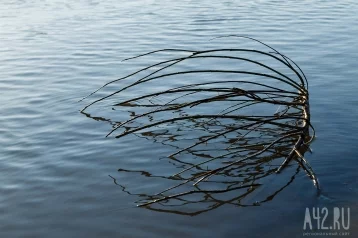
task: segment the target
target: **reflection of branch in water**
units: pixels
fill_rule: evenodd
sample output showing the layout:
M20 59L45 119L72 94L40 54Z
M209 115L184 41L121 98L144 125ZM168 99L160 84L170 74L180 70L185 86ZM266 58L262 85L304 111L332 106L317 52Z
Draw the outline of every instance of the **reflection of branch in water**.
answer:
M290 180L283 186L277 189L271 194L264 199L260 201L256 201L251 204L243 204L241 201L247 196L254 192L259 185L260 184L254 184L246 187L247 189L242 193L236 194L232 197L224 199L217 199L210 195L222 192L227 193L244 187L233 188L229 188L223 191L217 190L215 192L211 191L206 193L203 191L198 190L197 192L201 192L205 194L202 199L192 200L187 200L181 197L175 197L182 203L178 205L174 204L168 204L163 197L161 201L155 201L161 206L157 207L146 206L148 209L160 212L165 212L183 215L188 215L193 216L213 210L223 205L228 204L243 207L258 206L266 202L270 201L278 194L282 191L293 182L296 176L300 170L300 166L298 166L295 173L292 175ZM136 202L143 203L143 201L151 201L152 203L158 198L154 195L132 193L126 190L126 188L122 185L118 184L116 179L109 175L113 180L114 184L122 188L121 190L132 196L142 197L142 199ZM193 205L202 203L207 205L205 208L196 210L192 212L187 212L180 208L186 205L193 204ZM124 172L129 172L140 173L147 177L151 177L150 173L143 171L136 171L124 170L120 169L119 171ZM160 177L166 179L171 179L163 176L152 176L155 177Z
M313 170L304 156L314 136L309 136L310 122L308 84L305 76L300 68L292 60L270 47L274 53L248 49L220 49L197 51L167 49L148 53L134 58L160 53L177 53L189 55L159 62L137 71L125 77L109 82L89 96L108 86L119 82L123 83L119 89L89 103L82 111L87 117L110 122L114 126L107 136L117 133L116 138L134 135L155 141L172 147L175 151L166 157L178 171L170 176L154 175L145 171L135 171L120 169L120 172L139 172L147 178L171 180L174 185L154 195L136 194L143 198L138 205L160 211L168 211L172 208L205 205L196 212L186 213L181 210L172 210L172 212L191 215L214 209L224 204L244 206L242 201L249 198L252 193L267 182L268 178L286 168L293 161L297 161L298 169L287 184L262 201L252 204L256 205L270 200L291 183L301 167L307 173L319 190L319 185ZM93 117L87 111L98 103L113 99L120 100L111 105L123 112L130 108L130 116L120 122L102 117ZM162 206L166 209L160 209L152 206ZM125 188L113 181L127 192ZM144 90L143 94L136 93ZM196 69L189 69L194 65Z

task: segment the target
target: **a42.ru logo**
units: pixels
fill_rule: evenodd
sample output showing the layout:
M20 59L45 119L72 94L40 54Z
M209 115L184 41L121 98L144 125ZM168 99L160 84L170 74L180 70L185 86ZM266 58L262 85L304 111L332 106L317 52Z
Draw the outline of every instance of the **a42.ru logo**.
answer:
M349 230L350 224L350 208L341 208L335 207L330 211L325 207L321 208L317 207L313 207L312 209L306 208L303 229L305 230L309 229L311 230L315 229L316 230ZM333 211L333 219L327 219L331 213Z

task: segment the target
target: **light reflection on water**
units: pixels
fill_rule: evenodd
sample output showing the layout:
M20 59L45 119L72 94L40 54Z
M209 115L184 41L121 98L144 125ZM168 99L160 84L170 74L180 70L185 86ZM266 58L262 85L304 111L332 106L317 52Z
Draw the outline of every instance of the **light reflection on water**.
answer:
M204 1L199 5L193 1L171 2L142 1L118 3L114 1L84 1L73 3L69 1L6 1L0 5L0 68L1 112L0 123L1 172L0 233L2 237L29 236L39 237L114 236L134 237L183 236L195 237L240 236L253 236L253 230L260 236L275 237L279 234L301 236L305 206L352 206L352 221L356 221L357 178L354 169L356 154L355 134L358 130L356 104L357 48L357 5L353 0L339 4L321 1L305 1L288 3L255 1L246 4L233 1L218 2ZM190 218L134 208L133 197L122 192L108 175L119 178L117 169L123 167L140 170L144 167L153 170L166 168L158 166L158 157L150 154L167 154L166 148L138 138L119 140L103 137L110 128L109 124L86 119L78 112L85 104L77 101L107 81L120 77L152 61L141 61L121 63L122 59L152 50L164 48L199 48L218 47L219 41L208 41L213 37L227 34L241 34L253 36L268 43L294 59L303 69L309 79L312 121L319 135L312 145L314 153L308 157L318 176L323 187L322 196L316 197L314 188L304 174L297 176L294 183L271 202L259 207L234 209L229 206L218 209L209 214ZM121 181L136 192L158 190L160 184L143 184L135 177L120 176ZM235 39L227 39L219 42L227 47L235 47L246 42Z

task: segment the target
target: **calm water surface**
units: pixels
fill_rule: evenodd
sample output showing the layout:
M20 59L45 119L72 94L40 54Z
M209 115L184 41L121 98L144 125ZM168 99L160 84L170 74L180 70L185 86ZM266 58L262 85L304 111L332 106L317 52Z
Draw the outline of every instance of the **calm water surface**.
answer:
M358 178L356 169L358 121L358 42L358 1L296 1L292 2L272 1L201 1L199 5L196 1L110 1L5 0L0 3L0 92L1 97L0 116L0 237L292 237L301 237L305 207L327 207L343 206L351 208L351 237L357 237L358 207ZM143 60L121 63L124 58L160 48L180 48L201 49L245 46L248 41L230 38L209 42L214 37L229 34L243 34L262 40L294 59L303 69L310 83L312 122L317 130L317 138L312 145L314 153L308 157L318 176L323 189L319 197L311 182L302 172L292 184L270 202L258 207L242 208L227 206L193 217L157 212L134 207L137 198L122 191L108 175L112 176L134 192L153 191L159 184L143 184L134 177L118 173L118 168L142 169L147 168L162 170L167 165L159 163L157 155L166 150L159 145L136 138L121 140L105 137L111 125L86 118L78 112L86 103L77 101L109 80L115 79L152 62Z

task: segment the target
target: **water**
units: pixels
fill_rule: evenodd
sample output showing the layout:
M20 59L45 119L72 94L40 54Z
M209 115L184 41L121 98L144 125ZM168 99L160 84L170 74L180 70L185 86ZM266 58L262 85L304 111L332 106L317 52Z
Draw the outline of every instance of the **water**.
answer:
M0 118L0 179L0 231L1 237L236 237L302 237L304 212L305 208L315 206L325 207L343 206L351 208L351 236L357 234L357 175L355 168L358 122L357 97L358 55L358 18L356 14L358 5L355 1L346 1L339 4L329 1L304 1L284 3L280 1L242 3L238 1L203 1L199 4L193 1L122 1L71 1L5 0L0 5L0 88L1 95ZM134 207L137 198L122 191L108 175L118 178L123 185L138 193L156 188L157 184L141 184L136 177L119 175L117 168L143 169L148 168L163 170L166 165L158 166L158 158L150 152L160 153L163 147L138 139L119 140L104 137L110 128L109 124L88 119L78 112L86 103L77 101L109 80L115 79L152 62L143 60L121 63L124 58L160 48L180 48L203 49L216 47L238 47L246 41L233 38L210 42L210 38L229 34L242 34L257 38L273 46L294 59L309 77L312 122L317 132L317 138L312 145L314 153L308 157L322 185L322 194L318 197L310 180L303 174L270 202L258 207L238 208L227 206L193 217L151 211Z

